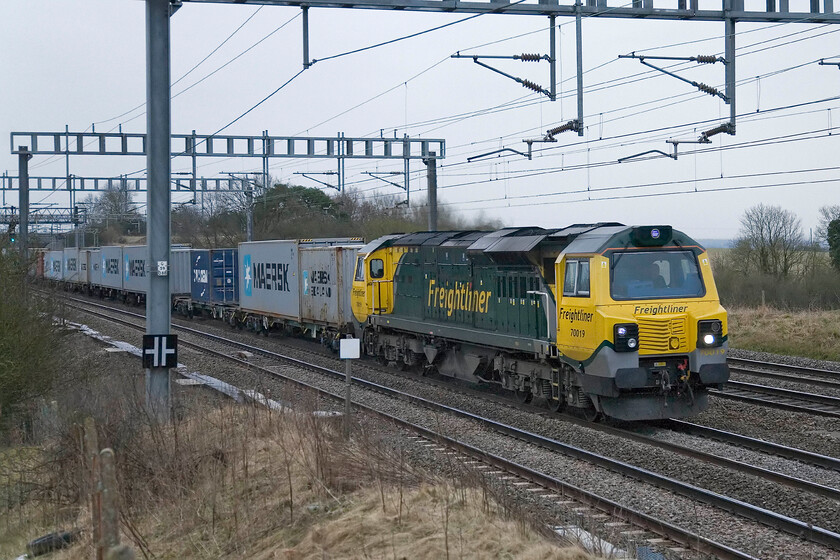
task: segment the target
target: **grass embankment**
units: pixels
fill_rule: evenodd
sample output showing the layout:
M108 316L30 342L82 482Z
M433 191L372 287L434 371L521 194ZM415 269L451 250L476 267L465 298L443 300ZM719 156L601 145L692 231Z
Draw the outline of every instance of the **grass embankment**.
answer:
M728 307L728 314L730 347L740 349L759 351L824 360L840 361L840 311L784 311L766 307L753 308L739 307Z
M83 396L58 403L54 428L33 446L0 449L0 500L0 558L14 558L25 551L27 541L58 529L82 528L81 540L69 549L51 554L51 560L88 560L92 553L90 512L82 490L86 476L75 423L88 414L96 417L100 447L115 448L122 506L122 542L134 548L138 558L287 560L335 558L430 559L449 558L592 559L579 548L560 547L533 516L454 460L441 456L433 473L408 459L417 448L407 440L380 432L378 425L362 422L348 443L334 420L313 417L314 403L299 403L297 413L278 413L222 401L201 389L178 389L178 416L165 430L151 425L136 405L143 390L142 376L116 376L104 373L98 386L80 390ZM119 360L135 360L118 354L106 357L116 369ZM107 409L93 401L108 402Z

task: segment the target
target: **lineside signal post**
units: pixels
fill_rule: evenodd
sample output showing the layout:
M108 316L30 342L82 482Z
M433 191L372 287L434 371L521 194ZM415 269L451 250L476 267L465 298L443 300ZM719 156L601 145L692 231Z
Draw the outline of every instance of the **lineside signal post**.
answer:
M176 368L178 363L177 348L177 335L144 335L142 345L142 359L143 367L147 369L154 368Z
M351 402L351 360L360 358L360 339L354 338L340 339L340 359L345 360L345 371L346 375L345 392L344 432L345 438L349 438L350 428Z

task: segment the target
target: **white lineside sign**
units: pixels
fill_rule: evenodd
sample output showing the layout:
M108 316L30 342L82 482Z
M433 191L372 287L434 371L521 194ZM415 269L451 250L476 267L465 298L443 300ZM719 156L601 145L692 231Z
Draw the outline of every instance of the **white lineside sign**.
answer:
M346 338L344 339L340 339L340 359L360 359L360 339L354 338Z

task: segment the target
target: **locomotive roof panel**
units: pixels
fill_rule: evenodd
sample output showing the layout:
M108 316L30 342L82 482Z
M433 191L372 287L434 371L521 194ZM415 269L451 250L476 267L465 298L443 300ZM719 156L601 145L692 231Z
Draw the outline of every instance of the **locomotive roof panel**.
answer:
M403 234L393 234L380 237L371 241L359 249L358 254L367 255L380 248L390 246L394 240L403 236Z
M484 252L497 245L503 239L507 238L514 239L526 236L543 238L554 230L548 230L538 227L523 227L519 228L506 228L488 233L469 246L468 252ZM508 249L501 252L520 251L523 249ZM517 243L503 245L505 246L516 247ZM528 244L526 242L523 246Z
M575 224L559 229L546 229L539 227L510 227L488 232L471 230L461 231L418 232L406 234L397 234L384 236L364 246L359 252L363 254L369 254L377 249L391 246L456 247L463 247L470 253L498 254L503 253L528 253L544 242L561 245L565 253L598 253L611 249L645 246L638 244L636 236L639 232L662 228L663 239L667 230L669 243L671 239L671 228L667 226L628 226L615 222L600 222L589 224ZM673 231L673 241L678 245L700 247L695 241L681 232ZM651 246L662 245L654 242Z
M471 231L440 231L436 232L418 232L405 235L396 240L394 245L407 246L440 246L449 241L474 232Z
M626 226L608 226L604 227L597 227L580 234L571 241L564 251L568 253L594 253L599 252L618 234L625 230L630 229Z
M557 230L549 236L552 238L564 238L575 237L593 230L606 227L624 227L624 225L616 222L598 222L600 223L588 224L576 224Z
M484 253L521 252L527 252L534 248L548 236L545 235L532 235L526 236L504 237L496 240L484 249Z
M462 235L448 240L441 245L446 246L463 247L467 248L473 244L477 240L487 235L487 231L469 231L471 232L466 232Z

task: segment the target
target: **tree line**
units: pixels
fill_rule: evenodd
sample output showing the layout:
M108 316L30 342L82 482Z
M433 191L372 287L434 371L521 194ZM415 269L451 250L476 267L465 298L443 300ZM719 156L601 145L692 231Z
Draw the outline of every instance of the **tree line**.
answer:
M825 205L819 209L819 222L813 237L805 235L800 219L795 213L780 206L758 204L745 211L741 218L738 237L733 241L731 249L713 253L716 282L724 305L758 305L764 303L784 308L809 309L840 309L840 205Z
M242 192L205 193L204 198L174 207L172 213L172 242L189 244L196 248L233 247L246 239L246 225L249 205L253 214L253 240L331 237L360 237L369 240L386 234L427 230L428 208L424 200L415 200L410 208L394 196L368 196L362 192L347 191L330 195L319 189L272 181L266 187L257 182L247 181L252 189L250 196ZM806 236L799 216L783 207L759 204L746 210L740 220L739 234L728 250L713 252L716 280L724 305L759 305L763 302L780 307L836 309L840 305L840 205L825 205L819 209L819 223L814 236ZM145 219L129 191L112 188L95 199L90 196L86 202L91 226L98 232L96 240L87 235L85 243L102 245L135 242L145 235ZM440 206L438 214L438 230L502 228L502 222L481 217L471 220L462 218L447 206Z
M347 191L330 195L319 189L271 181L269 188L253 183L250 197L243 192L205 193L203 200L199 199L172 207L172 242L190 244L196 248L231 247L246 240L246 226L249 204L253 213L253 240L329 237L362 237L369 240L386 234L427 230L428 208L424 200L414 200L410 208L394 196L369 197L360 192ZM88 227L97 231L97 245L127 243L132 236L145 236L145 220L129 191L111 188L95 199L90 196L86 202L89 220ZM463 218L444 205L438 208L438 229L498 229L502 222L481 217L471 220ZM91 235L85 240L91 243Z

